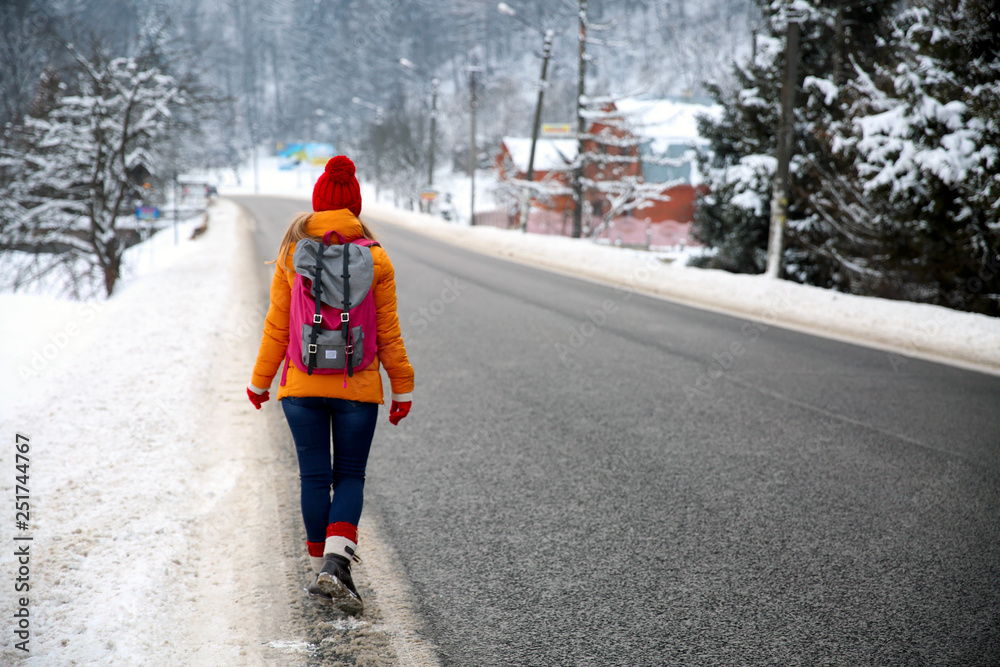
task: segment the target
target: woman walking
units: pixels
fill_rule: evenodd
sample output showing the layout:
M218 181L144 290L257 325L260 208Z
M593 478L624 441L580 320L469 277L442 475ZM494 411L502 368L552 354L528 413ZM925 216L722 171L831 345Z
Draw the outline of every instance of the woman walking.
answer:
M406 354L398 321L393 267L386 252L376 244L369 228L359 219L362 201L353 162L343 155L330 159L313 190L313 214L301 214L293 220L279 248L261 344L247 395L258 410L269 397L269 389L281 363L285 362L277 393L295 443L300 473L302 515L306 527L307 548L316 578L307 590L311 596L331 600L347 613L360 613L364 606L351 577L351 564L356 557L366 466L383 393L380 365L385 367L392 389L389 420L394 426L409 413L415 376ZM361 257L373 273L370 285L344 279L346 291L366 293L370 286L374 302L377 350L372 361L362 368L351 367L357 357L351 347L348 331L359 331L345 325L346 355L341 348L342 371L329 370L315 354L317 347L295 338L307 335L313 321L311 312L305 332L295 330L295 289L311 289L312 283L297 275L295 262L305 265L308 252L295 253L297 246L323 248L330 242L361 253L370 253L370 259ZM330 278L316 274L322 292ZM316 296L316 314L320 312L320 297ZM370 335L363 349L370 349ZM346 260L342 271L349 274ZM317 322L314 331L323 333ZM360 271L363 281L369 274ZM325 353L335 358L337 351Z

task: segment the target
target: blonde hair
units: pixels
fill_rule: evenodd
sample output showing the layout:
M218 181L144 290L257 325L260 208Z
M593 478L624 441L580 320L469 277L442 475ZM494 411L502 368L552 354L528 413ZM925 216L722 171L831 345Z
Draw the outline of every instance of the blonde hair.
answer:
M308 238L316 240L321 240L320 238L309 234L307 228L313 214L305 212L296 214L285 233L278 250L277 257L273 260L264 263L269 264L275 264L280 260L284 268L291 270L294 269L287 262L288 251L292 245L303 239ZM375 241L376 237L364 221L358 218L362 230L362 234L365 239Z

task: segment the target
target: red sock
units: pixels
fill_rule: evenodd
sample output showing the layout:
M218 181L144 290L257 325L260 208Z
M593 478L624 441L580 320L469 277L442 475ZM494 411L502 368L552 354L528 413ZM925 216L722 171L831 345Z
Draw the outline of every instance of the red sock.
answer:
M327 537L324 548L324 554L335 554L346 557L350 562L357 549L358 533L357 526L346 522L337 522L328 525L327 532Z
M312 569L317 573L321 570L324 559L324 554L325 542L313 542L307 541L307 548L310 558Z

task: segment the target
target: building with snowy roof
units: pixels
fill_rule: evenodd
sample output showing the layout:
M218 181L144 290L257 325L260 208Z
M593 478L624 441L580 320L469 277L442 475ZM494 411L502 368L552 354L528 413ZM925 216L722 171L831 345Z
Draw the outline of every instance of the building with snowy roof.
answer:
M591 114L584 150L595 157L587 162L584 177L594 183L635 176L640 182L664 184L658 195L615 217L609 228L602 233L611 241L639 245L681 245L694 243L689 234L701 181L696 162L697 149L707 143L697 132L697 118L703 114L718 116L722 108L691 99L651 99L629 98L606 103L601 111ZM562 234L569 233L573 211L572 168L578 153L578 142L573 138L541 136L536 143L533 179L534 184L528 230ZM495 161L499 180L515 191L527 177L531 138L504 137ZM608 209L607 197L595 189L588 189L587 197L594 219ZM599 223L592 218L588 226L595 230ZM519 206L519 197L511 197L514 206ZM514 210L509 219L518 219ZM615 167L615 156L622 158Z

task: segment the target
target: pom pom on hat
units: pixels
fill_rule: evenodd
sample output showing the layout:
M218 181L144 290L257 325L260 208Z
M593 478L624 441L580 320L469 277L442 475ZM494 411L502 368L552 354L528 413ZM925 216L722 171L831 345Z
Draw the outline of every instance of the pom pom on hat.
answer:
M325 172L336 184L347 184L355 174L355 166L353 162L345 156L336 156L328 161L325 167Z
M326 165L323 173L319 177L314 187L313 198L313 209L318 212L327 210L348 209L356 216L360 215L362 203L359 184L355 176L355 165L347 156L340 155L330 159Z

